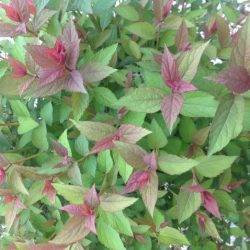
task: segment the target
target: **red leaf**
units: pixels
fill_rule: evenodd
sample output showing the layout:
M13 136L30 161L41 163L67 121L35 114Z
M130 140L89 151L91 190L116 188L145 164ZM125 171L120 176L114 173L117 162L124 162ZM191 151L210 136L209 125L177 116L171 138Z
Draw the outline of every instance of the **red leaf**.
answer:
M86 89L83 84L83 80L82 76L79 71L75 70L73 70L70 72L70 76L68 84L68 89L74 92L78 92L85 93L87 92Z
M28 4L29 12L34 15L36 14L36 7L33 2L33 0L27 0L28 2Z
M171 133L172 129L172 128L181 110L183 103L183 98L181 94L175 93L173 93L168 96L166 96L163 100L161 107L162 114L165 120L166 124L170 131Z
M52 180L45 180L44 188L43 189L42 193L48 197L48 199L52 202L50 203L55 203L56 195L56 191L52 184Z
M20 21L18 22L23 22L25 23L29 21L30 15L31 14L30 11L28 3L28 0L12 0L10 4L17 12L20 18Z
M87 217L86 216L85 224L85 228L90 231L94 233L95 234L96 234L95 219L96 219L95 215L91 215Z
M229 184L224 188L225 190L230 192L231 191L238 188L247 181L243 179L244 180L238 180L240 181L233 182Z
M233 64L230 68L222 72L218 75L217 80L219 83L223 84L230 90L235 93L243 93L249 90L250 90L250 76L247 70L243 67L237 66L233 66Z
M93 185L91 189L86 193L85 198L85 200L84 198L86 204L92 208L94 208L98 206L100 202L99 197L95 188L95 185Z
M205 232L206 218L204 215L198 212L197 211L196 215L200 228L203 233Z
M217 25L216 18L214 17L212 17L208 24L205 27L204 32L205 38L208 38L217 31Z
M86 217L94 214L94 211L86 204L77 205L71 204L69 205L64 206L60 209L67 212L72 215L76 216L81 217Z
M221 217L218 206L217 202L210 192L206 191L203 191L201 194L202 199L204 204L204 206L208 212L209 212L215 216L215 217L220 218L221 218Z
M146 186L149 183L150 179L150 173L147 171L135 171L130 177L124 189L125 194L126 193L130 193L135 191Z
M26 26L24 23L18 24L20 25L15 25L7 23L0 23L0 37L13 37L26 33Z
M147 165L151 171L155 171L157 168L157 156L155 152L153 151L152 153L148 154L145 155L143 159L144 161Z
M28 73L27 72L25 65L17 60L11 57L10 58L9 56L8 61L12 68L12 76L15 78L19 78L24 76Z
M175 41L176 46L179 51L186 51L191 49L191 45L188 40L188 30L185 21L183 21L180 26L176 34Z
M68 151L66 147L65 147L60 143L54 140L53 139L52 146L53 148L58 155L63 157L68 156Z
M114 147L114 140L115 140L117 139L113 136L115 135L110 135L112 136L108 136L101 140L97 142L96 143L92 149L91 149L90 153L94 154L100 152L100 151L110 149Z
M163 16L164 18L168 16L172 8L174 0L168 0L168 2L164 5L163 10Z
M66 25L61 38L66 49L66 64L68 69L72 70L76 69L76 65L79 55L79 48L80 40L74 24L72 20Z
M5 170L1 167L0 168L0 185L4 183L6 176Z
M192 192L196 192L200 193L205 191L205 189L201 186L196 184L192 184L192 185L188 187L188 190Z
M176 61L175 59L166 46L165 47L164 52L162 56L161 73L164 80L167 85L172 88L174 84L180 80L180 76L178 72Z
M10 4L10 5L2 3L0 3L0 7L4 9L8 18L15 22L21 22L21 18L19 14L15 8Z

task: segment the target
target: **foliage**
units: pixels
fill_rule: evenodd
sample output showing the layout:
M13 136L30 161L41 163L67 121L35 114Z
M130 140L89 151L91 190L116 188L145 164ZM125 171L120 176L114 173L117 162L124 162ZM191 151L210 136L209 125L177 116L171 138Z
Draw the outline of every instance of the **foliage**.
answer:
M250 233L249 220L250 204L248 176L250 153L250 20L245 4L234 1L170 0L132 0L128 1L102 0L0 0L0 47L1 51L0 70L0 219L2 226L0 234L0 249L36 250L49 249L122 249L173 249L184 246L194 249L248 249L246 236Z

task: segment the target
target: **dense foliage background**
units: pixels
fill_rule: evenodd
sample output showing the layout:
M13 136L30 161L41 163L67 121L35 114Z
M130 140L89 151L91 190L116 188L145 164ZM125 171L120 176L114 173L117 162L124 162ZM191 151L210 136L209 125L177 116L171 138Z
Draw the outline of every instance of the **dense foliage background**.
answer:
M1 216L0 249L75 249L111 249L115 250L177 249L182 245L193 249L247 249L250 222L249 169L250 163L250 22L248 2L231 0L179 0L133 0L129 1L101 0L0 0L0 53L0 174Z

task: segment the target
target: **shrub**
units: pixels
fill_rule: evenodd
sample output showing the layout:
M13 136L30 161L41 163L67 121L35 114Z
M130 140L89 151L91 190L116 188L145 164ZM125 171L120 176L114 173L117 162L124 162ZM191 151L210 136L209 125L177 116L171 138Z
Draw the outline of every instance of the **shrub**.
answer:
M250 90L250 20L247 7L234 1L209 1L135 0L127 1L105 0L11 0L1 2L0 42L1 50L0 73L0 163L1 201L0 210L2 226L1 237L1 249L39 250L56 249L172 249L179 246L189 246L193 249L247 249L247 235L249 231L249 199L247 178L249 169Z

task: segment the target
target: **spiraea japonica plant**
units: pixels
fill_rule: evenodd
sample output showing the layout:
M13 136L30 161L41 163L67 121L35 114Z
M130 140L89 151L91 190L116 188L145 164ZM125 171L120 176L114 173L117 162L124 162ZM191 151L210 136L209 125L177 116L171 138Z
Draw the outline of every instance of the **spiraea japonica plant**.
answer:
M123 250L204 249L245 249L249 248L250 218L249 174L250 148L250 20L247 1L163 0L5 0L0 2L0 188L0 250L53 250L100 249Z

